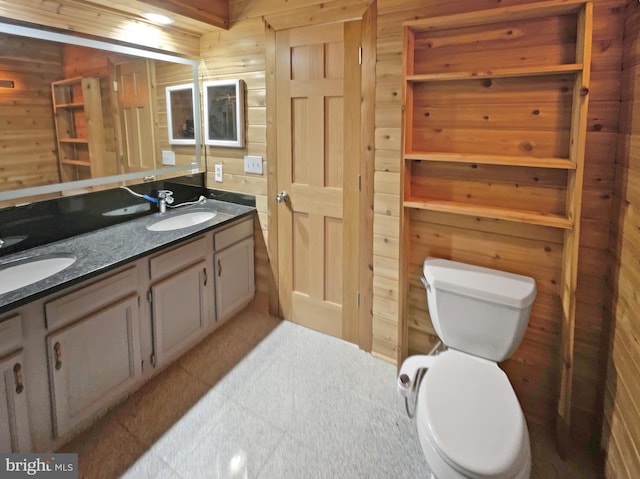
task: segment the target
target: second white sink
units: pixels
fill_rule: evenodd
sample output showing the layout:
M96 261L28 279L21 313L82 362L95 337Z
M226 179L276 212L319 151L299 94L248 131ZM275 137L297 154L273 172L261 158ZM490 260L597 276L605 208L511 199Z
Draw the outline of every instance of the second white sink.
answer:
M57 273L72 265L76 260L75 256L69 255L58 255L52 256L31 258L23 260L19 260L14 263L9 263L0 267L0 294L4 294L31 284L44 279Z
M208 221L216 216L216 212L204 211L197 211L182 214L158 221L146 226L147 229L151 231L169 231L189 227Z

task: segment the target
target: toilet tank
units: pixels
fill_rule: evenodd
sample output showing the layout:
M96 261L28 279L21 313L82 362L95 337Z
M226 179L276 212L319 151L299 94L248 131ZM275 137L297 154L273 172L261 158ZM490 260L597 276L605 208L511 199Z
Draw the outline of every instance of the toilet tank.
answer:
M451 348L494 361L503 361L511 355L521 341L527 326L532 304L536 294L535 281L529 277L492 269L436 258L428 258L424 261L423 270L429 311L434 328L444 344Z

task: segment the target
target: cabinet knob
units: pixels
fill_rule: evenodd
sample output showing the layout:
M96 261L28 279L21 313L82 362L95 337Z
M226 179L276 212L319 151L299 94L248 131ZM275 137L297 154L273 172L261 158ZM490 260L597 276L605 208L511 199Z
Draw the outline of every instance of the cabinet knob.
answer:
M60 370L62 366L61 357L62 355L61 350L61 346L59 342L54 343L55 363L55 368L56 370Z
M204 286L206 286L208 281L208 276L206 266L204 269L203 267L204 282Z
M16 386L15 390L17 394L20 394L24 389L23 381L22 368L20 363L16 363L13 368L14 377Z
M221 261L218 257L217 261L218 271L218 277L221 277L222 271Z

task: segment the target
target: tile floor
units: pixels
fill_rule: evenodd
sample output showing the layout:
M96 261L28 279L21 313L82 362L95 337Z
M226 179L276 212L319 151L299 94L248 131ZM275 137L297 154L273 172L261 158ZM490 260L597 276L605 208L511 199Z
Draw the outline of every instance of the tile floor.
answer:
M347 343L299 326L246 310L211 335L59 451L79 453L80 478L172 479L243 478L249 479L356 478L410 479L424 477L425 466L414 424L406 416L403 403L395 391L395 366L373 357ZM546 432L532 428L533 478L595 478L600 476L588 460L573 458L566 463L559 459Z

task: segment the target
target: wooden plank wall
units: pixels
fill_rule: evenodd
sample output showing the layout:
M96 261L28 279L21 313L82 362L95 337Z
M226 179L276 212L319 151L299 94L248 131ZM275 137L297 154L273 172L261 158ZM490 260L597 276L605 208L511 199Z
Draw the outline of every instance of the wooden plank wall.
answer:
M51 92L51 82L64 77L62 62L62 49L58 44L4 34L0 34L0 79L14 81L14 88L0 88L0 147L2 164L0 168L0 191L58 183L59 179L56 151L55 130Z
M193 83L193 71L192 66L159 61L155 61L156 71L156 106L157 116L155 126L159 141L160 151L164 150L173 151L175 155L176 165L187 165L195 162L195 145L169 145L168 124L166 98L166 87ZM185 109L183 114L178 110L171 113L182 120L186 119L191 113L191 109L188 105L184 105ZM202 172L204 169L204 159L201 158ZM200 104L197 100L196 106Z
M635 0L628 0L626 16L621 92L620 129L616 167L616 184L614 200L617 206L611 229L611 248L615 258L612 277L612 319L604 407L604 421L602 445L607 454L605 473L608 478L640 478L640 299L638 292L640 281L640 4Z
M409 302L409 353L425 353L435 343L436 337L428 316L424 291L418 280L419 266L427 253L530 275L536 278L540 292L522 345L504 365L529 420L550 426L555 417L558 389L560 303L558 299L561 268L562 233L549 228L518 225L502 221L461 217L442 213L416 212L412 217L413 224L419 232L411 237L411 263ZM589 112L579 271L574 390L572 409L572 435L585 440L595 432L598 417L599 353L605 295L607 268L609 218L613 191L613 166L618 124L618 88L624 19L624 0L595 0L591 95ZM392 359L396 357L399 341L397 334L399 232L401 119L401 72L402 22L410 19L459 13L497 7L495 0L463 0L458 2L411 0L379 0L378 35L375 198L374 207L374 352ZM530 0L504 0L498 6L507 6L530 3Z
M268 162L266 145L265 66L265 27L262 18L247 18L242 16L242 4L235 3L234 8L235 16L229 30L205 34L202 39L200 76L203 81L241 78L245 85L245 148L226 148L207 146L203 149L203 158L207 166L206 184L210 188L255 195L258 214L255 224L255 250L256 298L253 304L256 308L267 312L269 287L272 281L267 250L268 227L267 196L267 174ZM263 175L250 174L244 173L244 154L263 156ZM215 164L223 164L223 183L215 183L213 173Z

